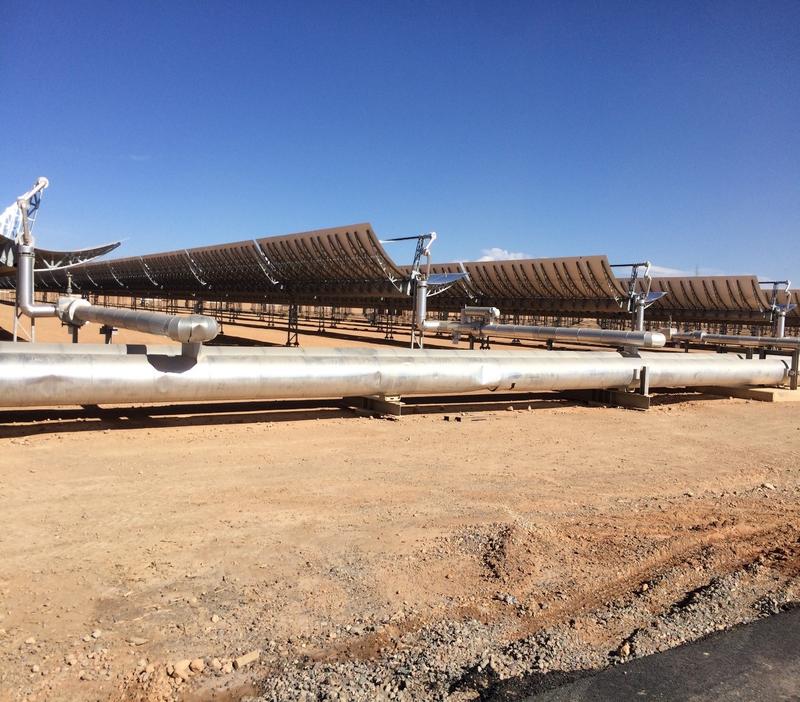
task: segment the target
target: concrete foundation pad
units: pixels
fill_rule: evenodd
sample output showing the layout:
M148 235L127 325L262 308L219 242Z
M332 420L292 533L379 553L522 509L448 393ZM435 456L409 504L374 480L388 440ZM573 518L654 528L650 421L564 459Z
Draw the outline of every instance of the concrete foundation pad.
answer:
M727 387L708 386L695 388L700 392L714 395L767 402L800 402L800 390L792 390L784 388L734 387Z
M404 404L399 397L357 396L353 397L346 397L342 399L342 406L352 408L370 414L401 416Z

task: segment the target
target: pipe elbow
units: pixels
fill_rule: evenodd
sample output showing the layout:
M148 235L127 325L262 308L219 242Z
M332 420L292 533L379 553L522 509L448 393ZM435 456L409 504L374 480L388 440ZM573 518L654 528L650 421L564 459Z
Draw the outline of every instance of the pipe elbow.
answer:
M57 307L52 304L33 304L26 300L19 300L17 304L19 311L26 316L30 318L34 318L53 317L57 316Z
M168 326L167 335L175 341L183 343L203 343L214 339L219 334L219 326L216 320L211 317L203 315L191 315L183 317L176 317L171 320Z

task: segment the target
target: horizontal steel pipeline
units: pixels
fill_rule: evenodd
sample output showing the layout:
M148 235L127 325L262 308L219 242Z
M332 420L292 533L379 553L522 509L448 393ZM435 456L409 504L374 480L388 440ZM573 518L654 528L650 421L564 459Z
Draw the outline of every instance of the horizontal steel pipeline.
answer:
M295 356L301 352L308 357L350 357L354 356L385 357L407 357L414 352L407 348L341 347L315 347L300 349L281 346L221 346L203 345L199 353L210 356L238 356L261 357L268 361L284 356ZM43 343L30 344L22 343L0 342L0 355L30 352L39 354L106 355L122 356L132 354L143 354L177 356L182 355L183 347L178 344L157 344ZM605 357L616 358L620 356L615 350L599 351L549 351L542 348L527 348L523 350L496 349L491 351L491 355L498 358L517 357L520 353L547 356L557 353L559 357L584 356L591 352L595 358ZM436 349L438 357L451 356L461 357L468 356L485 357L487 352L455 348ZM720 354L708 353L708 357L715 358Z
M168 337L176 341L187 343L202 343L213 339L219 334L219 326L214 318L203 315L174 315L144 310L137 310L94 306L82 298L59 298L58 311L61 321L78 323L91 322Z
M0 355L0 407L273 399L326 398L359 395L404 395L471 392L482 390L527 391L621 388L636 387L642 368L646 367L651 387L681 387L705 385L777 385L786 382L789 367L782 358L748 359L733 356L709 362L704 354L648 354L647 358L595 356L591 351L581 356L519 352L501 358L490 352L457 355L435 351L409 351L404 355L386 355L379 352L322 356L295 349L292 353L258 354L251 356L208 354L202 353L196 357L137 354L121 355L37 354L32 346L29 351Z
M652 348L663 347L667 341L665 335L659 332L594 329L575 327L561 327L494 324L473 324L449 321L425 320L424 327L426 332L437 332L477 337L495 337L540 340L567 341L569 342Z
M685 341L713 345L727 345L745 347L771 347L785 349L800 349L800 338L794 337L747 336L743 335L724 335L710 334L703 331L693 331L691 332L679 332L671 334L671 340L678 341Z
M402 348L344 347L315 347L300 349L281 346L217 346L203 345L198 352L206 356L244 356L259 359L263 362L271 362L282 357L292 357L302 352L306 357L323 357L346 358L358 356L382 358L404 358L420 352ZM23 353L81 355L101 355L122 356L137 354L180 356L185 352L180 344L141 344L39 343L35 344L0 342L0 355ZM486 351L451 348L434 349L439 359L474 357L485 358L488 353L493 358L516 358L523 354L533 357L586 358L588 354L594 359L619 358L620 354L615 350L551 350L527 347L519 350L497 349ZM725 362L730 356L710 350L693 352L691 356L712 363L718 361ZM640 351L642 359L677 356L686 357L675 349L659 351ZM198 355L194 349L190 355Z

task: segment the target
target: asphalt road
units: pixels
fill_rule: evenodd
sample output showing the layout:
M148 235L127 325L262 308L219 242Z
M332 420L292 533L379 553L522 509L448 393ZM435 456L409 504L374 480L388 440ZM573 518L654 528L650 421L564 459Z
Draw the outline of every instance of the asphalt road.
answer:
M740 700L767 702L782 700L800 701L800 607L655 655L637 659L547 691L523 698L528 702L596 702L630 700L678 700L689 702Z

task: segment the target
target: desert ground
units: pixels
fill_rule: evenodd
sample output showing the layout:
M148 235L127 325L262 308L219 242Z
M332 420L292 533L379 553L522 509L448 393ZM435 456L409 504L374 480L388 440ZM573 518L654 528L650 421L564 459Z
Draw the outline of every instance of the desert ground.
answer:
M0 411L0 700L182 700L510 700L570 674L644 656L792 606L800 597L800 403L764 403L689 393L662 394L648 412L581 405L551 393L477 407L430 402L425 412L392 421L360 415L329 403L238 403L230 405ZM325 337L309 322L300 344L344 345L382 342L382 335L344 324ZM286 331L226 324L226 340L282 344ZM67 331L48 319L37 326L38 339L68 341ZM0 328L10 330L11 308L0 304ZM142 342L145 335L119 332L117 342ZM81 340L98 343L98 331L87 328Z

